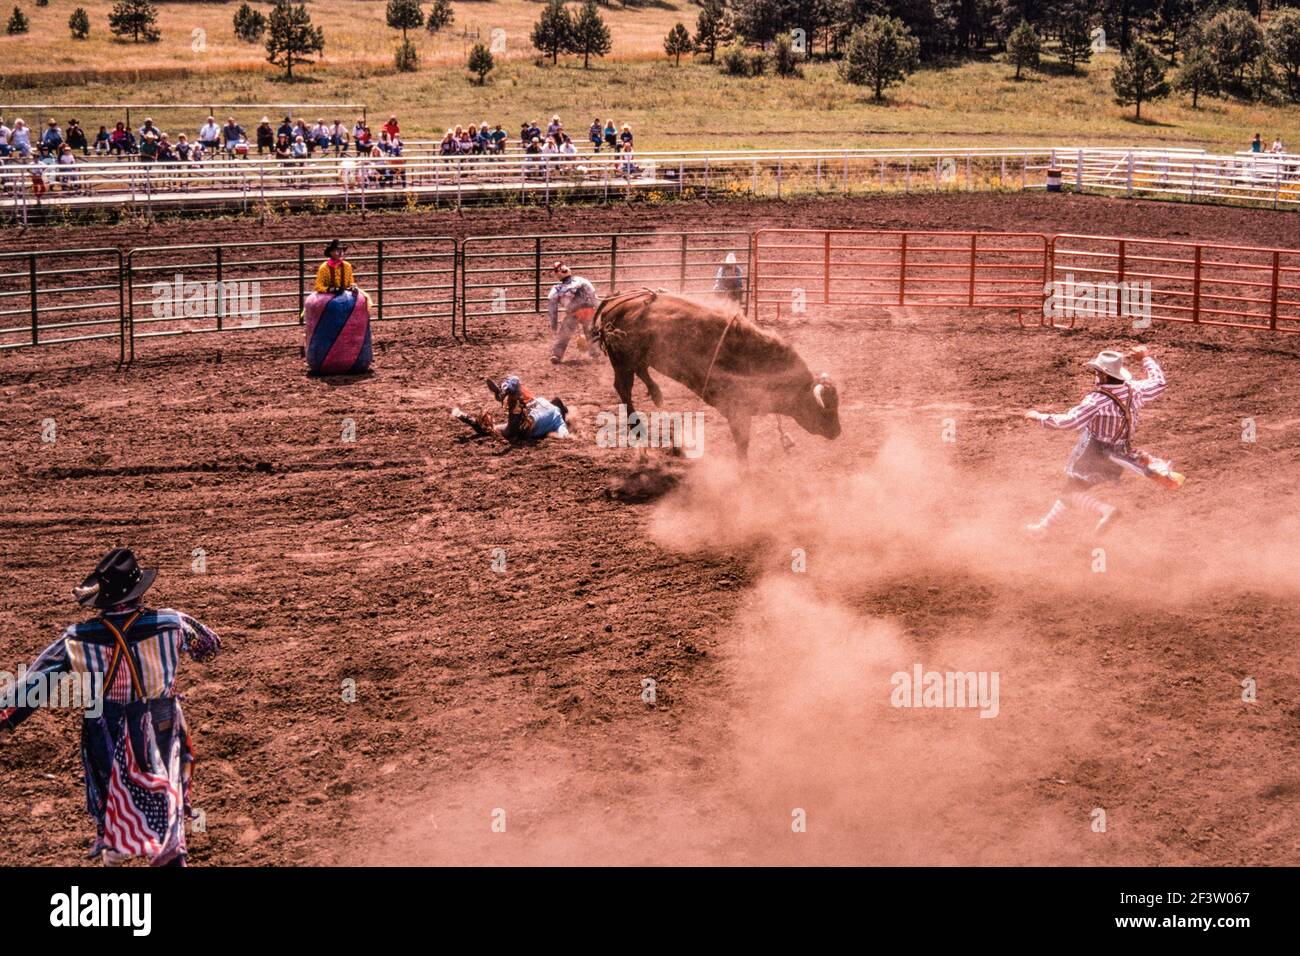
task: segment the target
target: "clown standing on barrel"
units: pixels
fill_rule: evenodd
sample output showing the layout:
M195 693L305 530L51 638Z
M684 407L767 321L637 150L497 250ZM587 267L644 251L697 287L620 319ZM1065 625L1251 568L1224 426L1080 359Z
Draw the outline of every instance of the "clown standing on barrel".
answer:
M88 857L112 866L134 857L146 857L153 866L186 865L186 818L191 815L189 796L193 755L189 732L175 688L182 651L200 663L214 659L222 646L219 637L201 623L177 610L147 608L141 601L158 572L140 567L131 549L117 548L109 552L73 592L80 605L98 610L98 616L69 627L20 674L11 699L0 704L0 740L39 709L70 704L51 689L80 681L93 689L84 707L80 745L88 811L96 823L96 836Z
M325 260L317 270L313 293L305 302L303 316L306 332L306 355L310 373L332 375L361 373L368 369L372 360L372 345L370 328L369 297L357 286L352 265L345 257L346 246L335 238L324 248Z

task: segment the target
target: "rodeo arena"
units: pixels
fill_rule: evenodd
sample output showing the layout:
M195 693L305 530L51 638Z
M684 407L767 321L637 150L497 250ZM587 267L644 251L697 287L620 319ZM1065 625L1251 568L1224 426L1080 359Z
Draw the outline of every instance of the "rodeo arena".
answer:
M28 145L0 165L0 389L3 393L4 601L0 750L5 856L48 865L699 864L1186 866L1295 864L1296 593L1300 590L1300 154L1054 144L1000 148L648 151L624 123L480 123L437 141L403 141L398 118L346 104L4 105L33 124ZM96 712L39 714L56 694L81 690Z

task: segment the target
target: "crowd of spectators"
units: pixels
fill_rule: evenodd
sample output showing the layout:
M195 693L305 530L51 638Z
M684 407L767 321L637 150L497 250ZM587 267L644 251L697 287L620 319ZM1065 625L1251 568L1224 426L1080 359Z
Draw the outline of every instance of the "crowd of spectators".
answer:
M39 199L54 183L64 190L80 188L82 180L75 168L79 161L101 161L123 158L166 165L180 177L184 166L215 158L240 159L252 156L275 159L287 164L304 164L317 157L357 158L349 167L360 167L365 175L383 185L405 182L403 155L406 149L397 115L393 115L375 132L362 115L350 126L339 118L318 117L314 123L285 114L278 124L265 114L251 132L231 115L221 124L210 114L194 133L168 133L147 116L137 130L120 121L91 133L75 118L62 125L51 117L42 131L33 130L20 117L10 126L0 116L0 164L19 164L29 167L33 194ZM568 160L578 157L579 147L556 114L543 130L535 120L521 123L516 147L526 158L526 172L538 176L551 157ZM442 157L480 156L503 157L511 150L511 138L502 124L483 122L449 128L434 149ZM633 134L629 124L596 118L586 132L592 153L608 152L616 157L621 174L631 175L638 171L633 161Z

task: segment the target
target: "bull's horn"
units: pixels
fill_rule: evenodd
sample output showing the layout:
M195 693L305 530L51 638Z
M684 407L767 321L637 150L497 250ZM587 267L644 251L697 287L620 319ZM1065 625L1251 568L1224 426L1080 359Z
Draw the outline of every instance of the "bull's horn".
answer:
M815 399L822 408L827 407L823 395L823 390L827 387L823 384L819 384L814 387L814 395Z

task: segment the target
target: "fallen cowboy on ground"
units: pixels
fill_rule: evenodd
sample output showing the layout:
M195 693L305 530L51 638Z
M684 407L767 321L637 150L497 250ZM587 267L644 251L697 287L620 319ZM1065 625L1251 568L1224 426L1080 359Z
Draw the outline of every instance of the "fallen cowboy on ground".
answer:
M468 426L481 436L498 436L508 442L525 439L541 439L551 435L562 438L572 437L566 423L568 409L559 397L549 400L534 396L525 389L517 376L509 376L499 384L489 378L484 380L495 398L502 404L506 420L498 424L491 411L485 410L476 417L467 414L458 407L452 409L452 417Z

